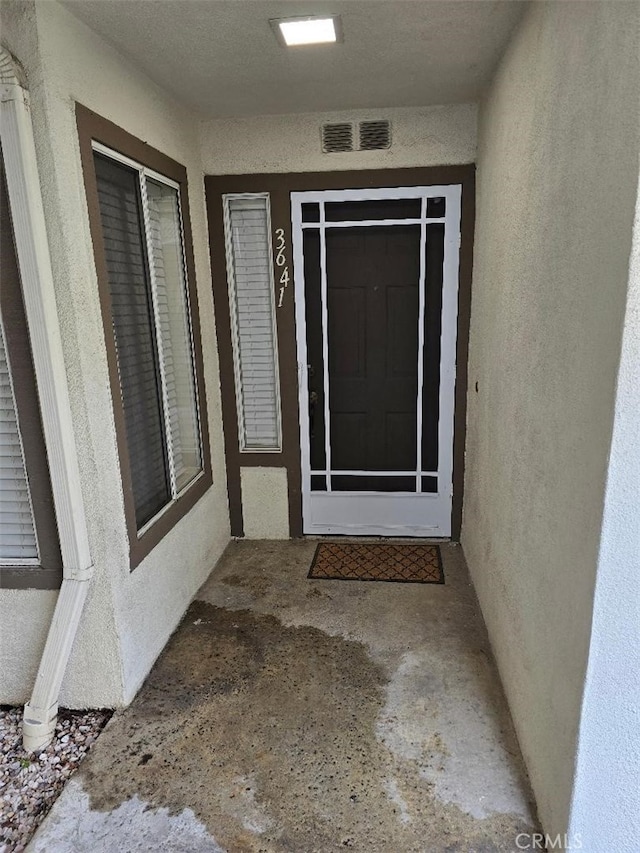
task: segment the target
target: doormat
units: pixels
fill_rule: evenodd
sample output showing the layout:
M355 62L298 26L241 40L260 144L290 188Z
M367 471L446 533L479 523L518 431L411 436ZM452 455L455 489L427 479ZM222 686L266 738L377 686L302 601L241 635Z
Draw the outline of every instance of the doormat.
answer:
M444 584L444 577L440 549L437 545L401 543L376 543L372 544L344 543L323 543L318 545L308 575L310 579L377 581L407 583L429 583Z

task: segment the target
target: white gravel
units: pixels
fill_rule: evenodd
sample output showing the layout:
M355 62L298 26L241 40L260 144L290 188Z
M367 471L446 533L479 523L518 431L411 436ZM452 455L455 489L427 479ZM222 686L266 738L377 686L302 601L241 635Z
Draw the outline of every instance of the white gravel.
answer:
M22 746L21 737L22 708L2 707L0 711L0 853L21 853L62 790L66 782L79 765L111 715L111 711L60 711L53 741L40 753L26 753Z

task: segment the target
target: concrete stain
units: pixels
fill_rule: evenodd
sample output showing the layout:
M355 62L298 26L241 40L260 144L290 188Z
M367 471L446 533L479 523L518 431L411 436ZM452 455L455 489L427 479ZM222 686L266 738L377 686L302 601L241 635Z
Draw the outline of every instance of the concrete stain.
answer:
M28 846L29 853L115 853L176 853L225 853L203 824L198 821L190 808L170 815L168 808L154 808L135 795L110 812L91 810L88 797L77 777L73 777L67 784L55 806L54 819L49 819L44 833L40 831Z
M518 815L502 814L479 819L436 796L434 781L421 772L420 756L390 748L379 736L390 681L383 668L371 659L364 644L308 626L284 626L276 617L244 610L230 610L197 600L190 608L131 707L115 714L76 778L88 794L92 811L113 812L134 798L176 817L189 809L220 846L231 853L306 852L344 850L420 853L490 853L513 850L517 832L532 830ZM448 751L436 731L425 746L439 762L446 760Z
M262 597L269 590L271 583L269 578L261 576L249 575L230 574L221 579L224 584L233 587L238 587L248 592L257 597Z

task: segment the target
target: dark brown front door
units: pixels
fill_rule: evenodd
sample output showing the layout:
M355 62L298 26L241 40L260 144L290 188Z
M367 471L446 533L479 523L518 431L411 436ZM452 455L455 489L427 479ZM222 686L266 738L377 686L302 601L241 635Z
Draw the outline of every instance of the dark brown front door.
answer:
M372 471L410 470L415 468L417 380L419 248L420 226L384 227L337 229L327 233L327 267L330 412L332 427L332 465L337 469ZM400 491L411 490L411 478L393 477L336 477L331 481L335 489L344 486L358 490ZM308 335L321 338L321 315L315 311L307 320ZM322 374L316 368L310 383L321 394L318 381Z

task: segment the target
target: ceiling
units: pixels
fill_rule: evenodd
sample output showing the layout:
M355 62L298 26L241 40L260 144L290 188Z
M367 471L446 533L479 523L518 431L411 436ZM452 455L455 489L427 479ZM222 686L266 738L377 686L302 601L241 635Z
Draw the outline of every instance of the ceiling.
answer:
M487 83L526 4L510 0L316 0L125 0L62 0L67 8L141 68L152 80L208 118L390 107L405 107L476 101ZM341 15L344 41L337 44L287 48L280 47L268 22L271 18L328 13Z

